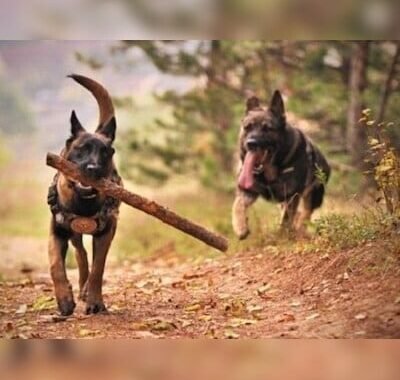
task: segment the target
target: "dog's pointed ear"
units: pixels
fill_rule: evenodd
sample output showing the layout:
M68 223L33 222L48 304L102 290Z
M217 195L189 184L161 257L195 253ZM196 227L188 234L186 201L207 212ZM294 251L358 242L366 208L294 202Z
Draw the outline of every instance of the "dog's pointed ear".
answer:
M112 141L114 141L115 137L116 129L116 120L114 115L105 125L102 125L97 128L96 133L102 134L103 135L108 138Z
M249 97L248 97L246 101L246 113L247 113L255 109L260 107L260 101L257 96L253 95Z
M285 118L285 111L283 99L281 94L279 90L275 90L270 104L270 108L269 108L273 115L280 118Z
M78 134L84 132L85 132L85 130L83 126L81 124L75 112L76 111L72 111L70 118L71 128L71 133L73 137L77 137Z

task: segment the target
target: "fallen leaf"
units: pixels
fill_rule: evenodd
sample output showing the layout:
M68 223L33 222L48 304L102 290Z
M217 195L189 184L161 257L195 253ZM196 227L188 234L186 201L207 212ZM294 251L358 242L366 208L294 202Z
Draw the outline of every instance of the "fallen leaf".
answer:
M367 314L365 313L360 313L356 315L355 318L357 320L365 320L367 318Z
M161 335L157 335L152 333L149 331L137 331L136 334L139 338L158 338L162 337Z
M208 270L209 271L199 272L185 273L183 276L184 279L187 280L203 277L207 275L207 274L211 272Z
M141 280L136 283L135 286L140 289L146 288L148 289L153 288L155 284L154 281L146 279L145 280Z
M277 322L291 322L295 321L295 316L291 313L286 313L288 312L284 313L280 316L277 318Z
M32 310L36 311L40 311L49 309L53 309L56 308L56 302L54 298L55 297L47 296L39 296L34 302L32 306Z
M231 330L225 330L224 332L224 336L229 339L237 339L241 336L239 334Z
M151 325L151 330L154 331L170 331L176 329L177 327L174 323L169 321L160 320Z
M28 307L26 304L22 304L22 306L21 304L17 310L16 310L15 314L19 316L20 316L24 315L27 311Z
M318 313L314 313L310 315L305 318L307 320L313 320L319 317L321 315Z
M181 327L184 328L185 328L189 326L193 325L193 322L189 320L180 320L181 324Z
M259 305L253 305L248 307L247 308L247 312L254 318L258 320L262 319L260 315L260 314L263 310L263 307Z
M180 281L175 281L171 283L172 288L178 289L179 288L185 289L186 287L186 283L182 280L178 280Z
M149 326L149 324L145 322L133 322L135 323L131 323L130 326L132 330L146 330Z
M109 306L108 309L111 312L115 312L120 311L124 308L116 304L112 304L114 305Z
M363 336L366 335L366 331L361 331L363 330L355 332L355 335L359 336Z
M400 304L400 296L395 299L395 304Z
M229 302L224 304L224 311L226 315L238 316L243 315L243 314L246 310L246 302L240 299L234 299Z
M66 321L68 318L67 316L55 315L41 315L38 320L44 323L54 323Z
M298 307L301 306L301 302L299 301L293 301L291 304L290 302L290 306L294 307Z
M93 331L89 330L90 329L86 329L82 328L84 329L79 329L79 336L83 337L87 337L93 335Z
M201 309L201 305L198 303L194 303L196 304L192 304L185 307L184 310L188 312L193 312L197 311Z
M247 307L247 311L250 313L254 313L261 312L263 309L263 307L259 305L251 305Z
M253 319L252 319L233 318L226 324L230 327L238 327L248 325L252 325L257 323L257 321Z
M212 317L209 315L201 315L203 316L199 316L198 319L198 320L202 321L206 321L206 322L211 320Z
M270 291L271 286L270 283L268 283L262 286L257 289L257 293L259 296L263 296L269 289Z

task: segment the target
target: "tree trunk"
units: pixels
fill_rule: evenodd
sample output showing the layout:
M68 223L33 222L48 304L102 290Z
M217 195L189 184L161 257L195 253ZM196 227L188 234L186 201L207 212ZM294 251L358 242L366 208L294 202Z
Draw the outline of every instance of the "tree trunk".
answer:
M347 117L346 146L348 151L351 155L353 164L358 167L363 168L364 166L364 157L367 145L366 129L365 126L359 123L363 109L365 108L365 104L363 98L364 91L367 85L367 75L368 57L370 42L368 41L362 41L358 42L354 42L352 48L352 53L350 65L349 88L349 101Z
M390 67L387 76L383 90L379 109L377 119L377 123L384 121L385 113L387 106L389 98L392 92L393 81L395 78L397 70L397 65L400 59L400 42L397 40L396 46L396 50Z

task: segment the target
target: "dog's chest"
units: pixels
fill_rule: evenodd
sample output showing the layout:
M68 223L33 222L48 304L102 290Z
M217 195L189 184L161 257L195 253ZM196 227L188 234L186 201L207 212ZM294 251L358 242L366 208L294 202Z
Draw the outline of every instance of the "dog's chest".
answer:
M266 176L264 172L256 174L255 179L255 191L263 197L268 200L279 202L282 202L292 197L293 195L302 191L304 187L304 175L297 169L293 167L289 167L281 170L275 169L269 172L269 176Z
M57 176L49 189L48 198L48 202L56 224L61 227L67 230L72 230L77 233L94 234L103 231L112 216L117 216L119 208L120 202L114 198L108 197L101 199L96 198L92 199L82 199L74 195L67 204L63 204L60 200L56 185L57 181Z

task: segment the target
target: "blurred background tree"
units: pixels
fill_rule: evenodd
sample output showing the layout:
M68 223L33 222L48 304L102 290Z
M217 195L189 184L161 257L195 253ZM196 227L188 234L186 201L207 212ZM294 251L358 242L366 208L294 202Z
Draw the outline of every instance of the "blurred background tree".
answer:
M6 86L5 82L6 78L0 77L0 132L11 135L28 132L32 132L34 129L34 121L30 107L28 102L19 91L8 84Z
M199 179L205 185L221 190L231 191L234 186L233 173L236 160L234 156L240 121L244 111L245 97L254 92L266 103L275 88L281 89L287 99L287 108L298 117L318 122L319 127L314 136L332 159L336 158L362 168L366 137L359 122L362 108L369 107L389 120L400 120L400 100L398 66L399 44L395 42L351 42L331 41L327 42L249 41L212 41L123 41L113 49L114 55L117 51L119 59L135 49L141 50L160 72L175 76L192 78L195 84L186 91L165 91L155 96L160 107L167 107L172 113L167 117L155 117L151 125L133 127L126 134L123 144L132 154L124 156L131 158L122 162L124 173L139 182L163 183L174 174L188 174ZM394 127L391 134L399 141L400 133Z

